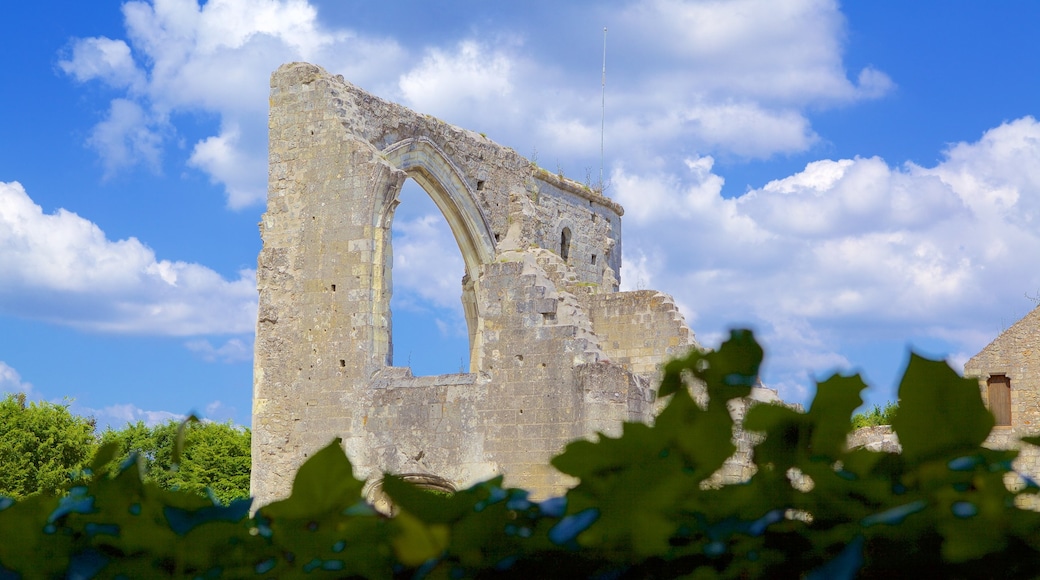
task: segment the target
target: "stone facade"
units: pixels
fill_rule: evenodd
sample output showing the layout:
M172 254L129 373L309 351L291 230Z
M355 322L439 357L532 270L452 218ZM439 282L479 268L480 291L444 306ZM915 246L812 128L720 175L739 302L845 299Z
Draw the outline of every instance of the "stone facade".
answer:
M1019 438L1040 433L1040 308L1036 308L1006 330L964 365L964 376L978 378L982 399L998 418L997 425L985 444L993 449L1019 447ZM1014 465L1016 471L1034 478L1040 477L1040 449L1032 445L1020 445L1020 454Z
M696 344L671 298L655 291L619 292L622 208L598 192L541 169L512 150L479 135L375 97L312 64L292 63L279 68L271 78L268 206L260 224L263 247L258 260L259 310L255 345L252 492L261 505L289 494L293 474L307 456L339 436L362 479L389 472L442 482L444 488L461 488L502 472L508 485L526 487L539 497L560 492L570 482L547 464L570 440L600 433L617 434L623 421L650 421L655 407L654 384L660 363ZM410 176L426 190L444 215L458 243L466 268L459 288L469 331L470 373L416 378L409 368L394 366L391 323L392 265L391 225L403 181Z

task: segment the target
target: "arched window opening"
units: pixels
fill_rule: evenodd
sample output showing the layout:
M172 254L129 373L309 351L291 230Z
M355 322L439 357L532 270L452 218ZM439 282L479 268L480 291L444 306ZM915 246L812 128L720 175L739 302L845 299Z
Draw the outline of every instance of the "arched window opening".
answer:
M391 319L390 326L393 366L410 367L416 376L462 373L469 371L469 338L461 298L465 267L459 247L444 216L428 194L413 179L407 179L401 190L391 229L392 271Z
M564 261L568 261L571 238L571 231L569 227L564 227L561 233L560 252L560 256Z

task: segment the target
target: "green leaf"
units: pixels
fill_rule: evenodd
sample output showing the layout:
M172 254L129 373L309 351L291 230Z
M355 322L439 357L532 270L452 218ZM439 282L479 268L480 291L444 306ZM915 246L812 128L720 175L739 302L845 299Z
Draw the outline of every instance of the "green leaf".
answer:
M1020 438L1020 441L1036 446L1040 446L1040 436L1027 436Z
M97 476L104 474L108 465L114 460L119 453L119 446L116 442L103 443L96 452L89 465L89 469Z
M946 362L925 359L911 352L910 362L901 382L899 392L899 411L893 420L893 427L902 446L904 459L911 462L919 462L948 454L969 453L978 449L989 434L995 422L994 418L982 402L977 380L961 378Z
M810 419L804 415L784 406L769 404L754 405L748 412L743 423L745 430L765 433L765 439L755 447L754 462L761 467L769 464L782 473L786 472L789 468L803 463L802 459L806 452L812 428Z
M450 528L444 524L427 524L407 512L402 512L394 519L402 531L392 541L396 553L401 562L410 566L417 566L432 558L440 556L450 543Z
M289 498L267 505L260 511L269 517L300 518L341 510L351 506L359 500L364 483L354 477L352 466L343 449L340 438L336 438L333 442L309 458L299 469L293 482L292 493Z
M0 566L21 573L21 577L33 578L61 577L69 559L69 538L55 535L46 535L42 533L47 522L48 517L58 505L59 501L56 497L38 494L16 503L0 512ZM42 554L48 554L48 558L38 558Z
M472 508L472 503L460 495L447 495L423 489L392 474L385 474L382 483L382 489L390 498L395 506L409 512L425 522L430 523L449 523L459 518Z
M599 441L577 440L568 444L563 452L552 459L551 464L563 473L582 479L601 478L626 467L630 467L663 450L668 441L660 431L641 423L624 423L621 437L615 438L600 435Z
M748 396L751 392L752 387L758 384L760 367L763 357L763 351L750 330L742 329L733 329L730 334L730 338L721 344L718 351L707 353L692 371L707 387L710 405L715 405L725 408L727 400Z
M861 391L867 387L859 375L841 376L836 374L822 383L818 383L817 392L809 411L808 416L813 425L810 446L812 455L835 459L844 451L847 444L847 437L851 429L850 418L854 410L862 404Z
M685 387L684 375L689 374L704 382L707 387L709 398L717 404L724 405L729 399L747 396L758 381L759 368L763 357L763 351L750 330L735 329L730 332L730 338L721 344L718 351L705 351L693 350L684 358L672 360L665 365L663 378L658 393L661 398L673 394Z

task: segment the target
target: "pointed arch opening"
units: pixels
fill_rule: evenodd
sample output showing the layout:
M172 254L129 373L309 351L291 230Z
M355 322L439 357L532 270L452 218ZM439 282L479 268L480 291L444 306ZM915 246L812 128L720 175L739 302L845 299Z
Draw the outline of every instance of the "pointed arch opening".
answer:
M413 179L407 179L402 187L392 225L391 241L393 270L392 296L390 301L392 365L402 367L410 367L414 375L435 375L469 372L470 346L465 314L460 298L465 271L465 264L450 228L429 195Z
M482 318L478 298L481 266L494 260L495 246L489 223L476 201L476 194L449 157L431 139L420 137L402 140L386 148L383 152L387 161L402 171L426 192L445 220L457 244L464 265L461 302L467 329L469 360L467 367L470 372L476 372L481 366L481 346ZM391 207L387 214L392 222L395 208ZM392 327L390 343L394 344ZM403 363L394 359L398 365Z

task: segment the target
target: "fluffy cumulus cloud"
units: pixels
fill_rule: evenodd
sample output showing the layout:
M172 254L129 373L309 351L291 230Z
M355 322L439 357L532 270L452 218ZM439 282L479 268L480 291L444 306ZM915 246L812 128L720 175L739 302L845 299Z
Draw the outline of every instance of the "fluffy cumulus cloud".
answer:
M611 32L608 54L605 134L612 155L641 167L653 166L674 149L698 150L748 158L766 158L775 154L805 151L819 140L804 112L809 109L841 106L886 95L895 85L884 72L868 68L847 76L842 57L846 23L836 2L822 0L707 2L675 0L636 0L600 13ZM587 71L575 70L542 46L554 43L547 32L521 28L525 32L491 42L470 37L452 46L427 48L421 61L399 79L400 98L410 106L471 128L478 128L526 153L535 149L549 155L549 167L564 152L575 170L592 165L599 153L601 101L599 75L593 80L588 73L598 69L591 61ZM561 18L585 18L580 11L561 11ZM573 21L568 30L587 26Z
M401 94L408 105L420 111L428 111L449 118L474 118L474 108L483 109L484 114L495 112L501 113L501 107L513 94L514 68L513 58L473 40L466 40L449 50L437 48L431 49L418 66L402 75L399 82Z
M180 140L175 113L201 112L218 116L220 131L192 143L189 164L225 187L229 206L238 208L264 200L267 95L269 73L284 62L306 59L380 94L456 124L479 130L526 153L540 149L552 166L562 153L572 173L595 164L599 152L600 114L599 79L572 68L556 32L585 29L589 10L561 10L552 26L533 18L487 23L465 36L426 46L409 46L410 40L373 36L323 23L315 6L306 0L133 0L123 5L126 39L94 37L73 40L58 64L76 82L100 82L120 92L87 142L101 156L107 175L138 164L159 171L164 147ZM612 156L625 158L634 166L651 166L671 150L696 148L707 153L752 157L807 150L819 139L804 113L808 108L839 106L886 94L894 84L882 71L867 68L847 76L842 58L846 22L833 0L698 2L683 0L632 0L619 7L590 6L612 30L608 76L608 111L606 132Z
M829 103L875 97L891 89L891 81L882 72L867 68L859 72L856 84L847 78L841 58L845 21L835 0L795 0L780 2L757 0L738 0L727 2L693 2L682 0L643 0L629 5L617 18L628 25L620 28L621 39L638 39L643 42L633 50L658 56L659 60L644 70L649 78L657 78L662 85L708 95L727 95L740 94L766 102L800 104L808 102ZM682 66L688 74L666 78L658 74L677 65Z
M809 108L836 107L889 94L895 83L882 71L869 68L854 73L854 80L848 77L842 58L846 24L837 2L826 0L699 2L680 0L640 0L604 14L610 33L607 72L607 139L615 156L637 161L645 154L652 163L672 148L689 148L731 156L758 158L806 150L819 140L804 112ZM573 147L572 137L583 133L598 134L599 99L588 91L579 99L556 87L542 95L548 113L537 126L541 137L553 148ZM586 139L586 148L591 150L598 140Z
M47 215L29 196L19 182L0 183L0 271L5 272L0 282L0 311L10 315L40 319L92 331L173 335L240 333L251 332L255 321L256 302L254 271L242 271L238 279L228 280L212 270L198 264L157 259L153 251L135 238L113 241L94 223L63 209Z
M1036 226L1040 207L1040 123L1029 116L989 130L977 142L953 144L934 168L907 164L897 168L875 157L810 162L804 170L733 198L721 197L722 179L712 171L711 157L687 159L685 174L634 175L619 167L612 177L617 199L626 207L626 252L638 256L636 268L622 273L652 279L655 285L676 294L694 323L715 338L730 323L749 323L759 328L777 349L773 380L795 399L805 394L806 370L848 365L841 350L858 339L932 337L946 342L956 357L975 352L992 338L993 322L1008 317L1007 305L1023 302L1022 294L1040 286L1040 277L1031 261L1040 250ZM658 253L669 255L668 262L645 259Z
M263 192L266 185L266 158L256 155L249 151L246 144L264 142L265 137L257 131L258 127L250 125L244 129L252 134L243 139L243 130L236 122L222 128L219 135L206 138L196 144L188 164L209 174L212 182L224 184L229 206L237 208L257 202L258 192Z
M402 52L394 41L360 36L350 31L328 29L319 22L316 8L304 0L210 0L201 5L197 0L128 1L123 8L127 39L97 37L74 39L58 64L62 70L79 82L98 81L123 93L113 100L108 115L95 129L87 143L99 153L108 174L140 163L155 170L162 162L162 148L178 135L170 119L176 112L203 112L220 116L221 133L195 142L189 162L226 188L229 206L237 208L263 200L266 186L266 111L269 74L282 63L297 60L315 61L360 83L379 81L384 70L393 69Z

